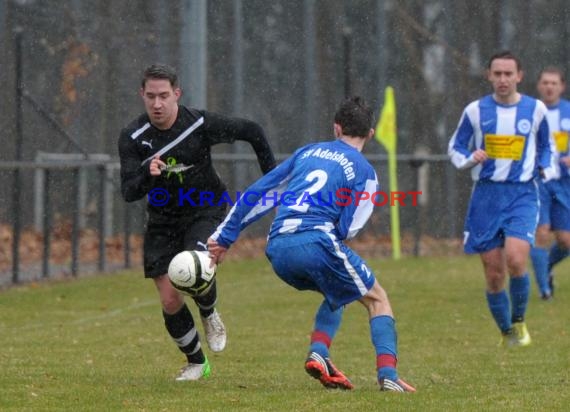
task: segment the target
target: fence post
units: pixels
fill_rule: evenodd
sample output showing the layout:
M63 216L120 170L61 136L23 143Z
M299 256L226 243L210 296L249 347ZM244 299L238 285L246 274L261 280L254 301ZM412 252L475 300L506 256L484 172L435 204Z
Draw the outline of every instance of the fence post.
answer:
M99 272L104 272L106 269L106 247L105 243L106 235L106 226L107 204L107 184L106 179L107 175L105 165L98 166L99 178L99 194L98 217L98 228L99 246L98 268Z
M23 93L22 72L22 45L23 33L22 28L18 27L14 30L15 38L15 55L16 99L16 121L15 127L16 131L15 158L16 161L21 161L23 156L23 122L22 97ZM17 166L14 170L14 175L12 193L13 233L12 256L12 283L19 283L19 247L21 235L21 225L20 212L21 208L20 201L21 177L20 169Z
M51 216L50 193L50 174L49 169L45 169L42 174L44 184L43 189L43 218L42 222L43 240L42 274L42 278L48 278L50 274L50 264L51 242Z
M78 273L79 245L79 229L80 221L79 217L80 211L80 175L79 171L80 167L74 168L72 173L73 177L73 206L72 217L71 240L71 273L73 277L77 277Z

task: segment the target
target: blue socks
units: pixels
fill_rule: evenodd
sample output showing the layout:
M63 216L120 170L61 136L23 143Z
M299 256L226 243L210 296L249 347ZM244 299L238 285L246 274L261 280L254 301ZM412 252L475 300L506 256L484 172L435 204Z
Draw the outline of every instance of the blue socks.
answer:
M326 301L323 301L317 312L315 319L314 329L311 337L310 352L315 352L326 358L329 357L329 347L336 334L341 322L344 308L342 307L333 311L330 306Z
M512 306L512 322L516 322L523 321L527 306L529 295L530 285L530 281L528 273L526 273L520 277L511 277L509 287Z
M550 294L551 292L548 284L549 266L549 251L543 248L533 247L530 252L530 255L534 269L536 281L538 287L541 294L542 295Z
M394 318L386 315L382 315L370 319L370 323L371 339L376 351L377 359L377 363L378 379L387 378L396 381L398 377L396 369L397 357L397 337Z
M550 251L548 264L547 273L549 273L552 269L552 267L561 261L565 258L570 255L570 251L567 249L560 248L556 242L551 248Z
M507 332L511 329L511 315L509 298L506 291L502 290L501 292L495 293L486 292L486 295L489 309L497 325L503 334Z
M505 289L497 293L486 292L488 306L495 321L502 333L508 332L511 328L513 322L519 322L524 321L529 295L530 285L529 273L525 273L522 277L510 277L509 289L510 299Z

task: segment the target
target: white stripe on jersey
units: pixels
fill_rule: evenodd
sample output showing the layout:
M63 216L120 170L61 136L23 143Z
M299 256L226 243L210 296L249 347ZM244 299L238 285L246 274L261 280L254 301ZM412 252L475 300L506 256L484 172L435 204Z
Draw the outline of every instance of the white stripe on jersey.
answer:
M151 126L149 122L147 122L140 128L136 130L131 134L131 138L134 140L135 139L139 136Z
M549 125L549 129L552 133L560 130L560 111L558 107L557 108L551 109L549 108L546 116Z
M546 116L549 127L550 132L554 139L554 133L561 130L560 106L553 109L548 108L547 114ZM560 168L560 164L556 162L555 166L558 176L561 172Z
M165 153L172 148L177 145L192 133L196 129L204 123L204 118L200 117L199 119L183 132L174 140L165 146L157 152L150 156L140 164L143 165L157 156L160 156Z

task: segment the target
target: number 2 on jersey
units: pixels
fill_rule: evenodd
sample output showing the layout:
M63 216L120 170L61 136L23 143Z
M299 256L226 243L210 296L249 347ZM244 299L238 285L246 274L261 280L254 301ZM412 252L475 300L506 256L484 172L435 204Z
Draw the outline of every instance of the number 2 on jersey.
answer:
M319 191L326 183L328 179L327 173L324 170L318 169L311 172L306 176L304 180L308 182L313 182L311 186L302 193L299 196L296 204L288 206L291 209L304 213L307 211L310 205L310 201L304 200L306 196L311 195Z

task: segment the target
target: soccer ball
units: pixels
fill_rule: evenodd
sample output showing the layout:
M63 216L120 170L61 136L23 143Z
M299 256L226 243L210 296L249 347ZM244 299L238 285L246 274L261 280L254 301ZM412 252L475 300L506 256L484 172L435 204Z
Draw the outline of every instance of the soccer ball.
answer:
M211 258L209 257L208 252L202 251L183 251L178 254L171 260L168 270L168 276L170 281L174 288L185 294L193 297L200 296L208 292L214 282L216 269L216 265L210 267Z

